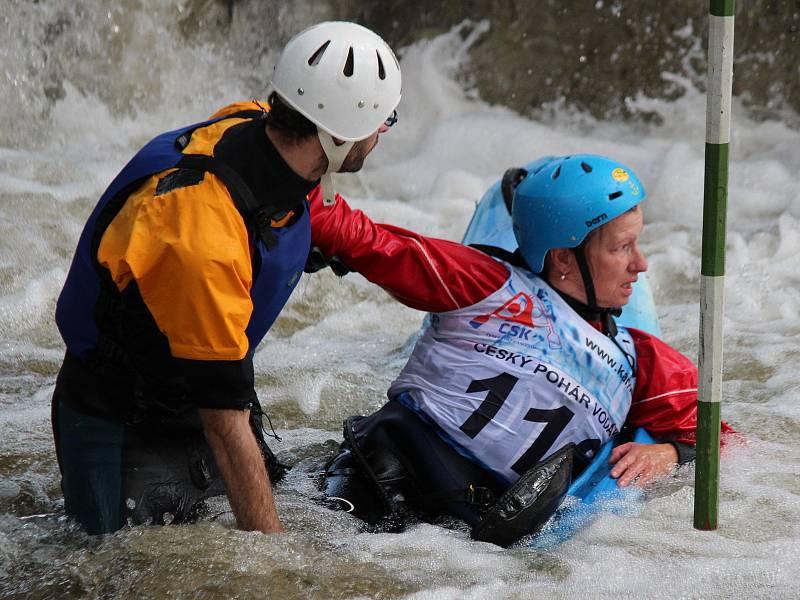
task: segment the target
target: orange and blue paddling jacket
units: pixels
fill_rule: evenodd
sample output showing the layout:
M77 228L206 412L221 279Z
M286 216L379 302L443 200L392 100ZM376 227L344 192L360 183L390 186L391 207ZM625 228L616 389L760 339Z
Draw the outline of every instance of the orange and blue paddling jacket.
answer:
M206 121L154 137L133 157L105 191L85 226L56 309L56 322L68 349L58 382L72 403L101 415L130 418L133 412L155 406L175 415L189 408L246 408L256 403L252 354L279 314L304 271L311 240L307 195L317 185L292 172L265 133L265 110L257 101L227 106Z

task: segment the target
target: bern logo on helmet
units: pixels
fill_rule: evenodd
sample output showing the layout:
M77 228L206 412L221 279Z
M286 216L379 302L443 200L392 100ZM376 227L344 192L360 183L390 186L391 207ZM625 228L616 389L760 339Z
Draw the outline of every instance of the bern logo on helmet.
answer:
M602 214L590 220L585 221L585 225L589 228L599 224L604 221L608 218L606 213L602 213Z
M614 180L620 182L624 182L629 179L629 175L626 170L620 168L616 168L612 171L611 175Z

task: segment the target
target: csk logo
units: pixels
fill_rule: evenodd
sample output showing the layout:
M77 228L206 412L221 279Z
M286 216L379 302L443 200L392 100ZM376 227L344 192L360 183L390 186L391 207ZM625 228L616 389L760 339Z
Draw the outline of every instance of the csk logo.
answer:
M536 296L532 296L523 292L519 292L500 307L491 313L478 316L471 320L470 325L477 330L493 317L519 324L531 328L544 328L548 331L546 337L550 348L561 348L561 342L552 322L550 314L543 300Z

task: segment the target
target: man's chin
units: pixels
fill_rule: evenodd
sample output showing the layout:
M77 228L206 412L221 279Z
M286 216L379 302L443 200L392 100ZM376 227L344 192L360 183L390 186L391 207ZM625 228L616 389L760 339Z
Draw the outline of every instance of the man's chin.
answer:
M363 168L364 161L363 157L361 160L350 163L345 162L339 170L338 173L354 173L359 171Z

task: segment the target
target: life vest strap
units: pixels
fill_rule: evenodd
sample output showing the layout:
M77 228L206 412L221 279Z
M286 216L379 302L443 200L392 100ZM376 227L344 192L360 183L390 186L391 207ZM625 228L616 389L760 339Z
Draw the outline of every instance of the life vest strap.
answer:
M259 205L252 192L236 171L224 163L208 155L189 154L183 156L176 165L179 168L184 168L210 172L221 179L231 194L232 199L248 226L253 228L270 251L277 245L278 240L271 226L272 217L280 213L278 209L271 205Z
M265 416L269 422L269 417L263 410L257 399L255 399L250 409L249 423L262 454L271 484L273 485L284 477L291 467L279 461L274 453L266 442L266 438L269 434L266 432L263 421ZM280 438L272 430L276 439L280 441Z
M209 122L215 122L227 119L248 119L253 120L266 118L267 110L262 110L251 109L249 110L244 110L224 115L214 119ZM175 140L175 148L181 152L188 146L195 131L205 125L200 125L186 131Z
M497 501L497 497L493 490L487 487L477 486L470 484L463 488L427 493L410 499L414 504L423 508L429 508L437 511L441 509L442 505L451 502L460 502L465 503L480 509L488 509Z

